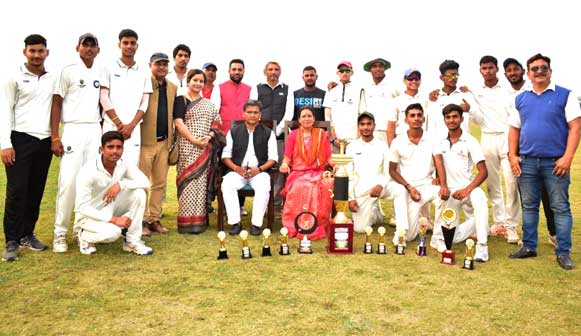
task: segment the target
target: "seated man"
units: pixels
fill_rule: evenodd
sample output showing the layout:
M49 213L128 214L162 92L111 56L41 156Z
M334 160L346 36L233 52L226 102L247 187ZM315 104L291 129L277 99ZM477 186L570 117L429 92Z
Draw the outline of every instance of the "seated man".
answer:
M434 203L436 210L440 208L441 199L448 199L450 193L447 187L446 176L441 153L436 152L433 140L422 129L425 119L424 110L421 104L415 103L405 107L405 123L409 126L408 130L394 139L390 149L390 156L389 171L392 178L398 183L404 186L409 194L408 213L408 227L401 226L401 222L397 223L396 230L405 233L405 240L410 241L415 239L420 229L419 225L421 209L430 202ZM434 169L437 173L439 186L432 184ZM394 236L394 245L398 238Z
M121 159L123 153L124 137L119 131L110 131L103 134L101 138L100 156L84 165L77 177L75 211L80 228L79 235L79 245L81 254L92 254L96 252L95 244L115 242L125 232L124 251L142 255L152 255L153 249L141 242L143 213L145 208L145 189L149 188L149 182L145 175L135 165L127 164Z
M459 105L449 104L443 108L444 121L448 129L448 134L447 138L439 140L437 146L442 155L446 172L446 178L452 197L445 206L454 208L458 212L461 207L464 211L465 221L456 227L454 238L454 244L463 241L471 236L476 235L477 239L475 261L484 262L489 260L487 241L489 232L488 219L488 209L486 196L480 186L486 179L488 175L483 154L479 143L475 138L461 129L463 109ZM442 220L438 215L430 246L441 252L445 249L441 225ZM473 179L474 164L479 173Z
M395 214L397 225L403 227L408 227L407 204L407 195L405 189L400 185L390 180L387 169L388 165L388 155L389 149L385 141L374 138L375 119L372 113L364 112L357 117L358 131L361 136L347 147L346 154L352 156L353 160L352 164L347 166L350 175L349 190L349 205L354 225L354 231L362 233L367 227L377 223L383 223L383 218L379 198L394 199Z
M242 228L240 221L240 208L237 191L249 184L255 192L251 222L250 235L260 235L264 215L268 204L271 185L268 171L278 160L276 137L273 131L259 123L261 115L261 102L254 100L247 100L243 107L243 114L244 124L236 126L228 132L225 146L222 155L222 160L226 168L221 187L226 211L228 224L232 226L229 231L230 235L235 235L241 232Z

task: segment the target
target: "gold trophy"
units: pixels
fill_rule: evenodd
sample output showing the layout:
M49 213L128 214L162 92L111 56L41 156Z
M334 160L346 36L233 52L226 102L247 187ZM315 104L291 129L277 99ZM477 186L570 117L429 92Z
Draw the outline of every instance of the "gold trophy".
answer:
M475 250L474 245L475 247L475 242L471 239L467 239L466 242L466 252L464 261L463 266L462 268L470 270L474 270L474 256Z
M406 242L405 241L405 231L401 231L401 230L397 232L396 233L397 237L396 254L399 255L404 255L405 253Z
M366 239L364 246L363 252L366 254L370 254L374 252L373 251L372 245L370 240L370 236L373 231L373 228L370 226L365 227Z
M457 212L451 207L445 207L441 213L441 218L444 223L442 226L442 230L446 247L446 251L442 252L441 264L452 265L455 263L455 254L452 248L454 235L456 230Z
M265 257L266 256L272 256L270 246L270 237L271 233L270 229L267 228L263 230L263 243L262 252L261 256Z
M331 219L328 228L328 242L327 253L353 253L353 223L351 219L347 217L345 213L348 207L349 176L345 166L352 161L352 157L345 154L345 148L347 143L344 139L339 140L340 148L339 154L333 154L331 157L333 162L337 164L338 168L334 176L334 182L333 197L335 201L335 206L337 213L335 217Z
M248 231L244 230L242 230L239 235L242 241L242 256L241 254L242 259L247 259L252 258L252 257L248 244Z
M416 254L419 256L426 256L427 254L426 244L427 238L427 225L421 225L424 223L420 223L419 234L418 233L417 243L417 247Z
M224 231L220 231L217 235L218 238L220 243L219 255L217 258L218 260L227 259L228 259L228 256L227 251L225 245L225 241L226 235Z
M282 227L280 231L281 236L280 239L280 249L279 254L284 256L285 255L290 255L290 251L288 243L288 230L286 227Z
M379 240L377 252L379 254L387 254L387 251L385 241L385 235L386 231L385 227L382 226L378 228Z

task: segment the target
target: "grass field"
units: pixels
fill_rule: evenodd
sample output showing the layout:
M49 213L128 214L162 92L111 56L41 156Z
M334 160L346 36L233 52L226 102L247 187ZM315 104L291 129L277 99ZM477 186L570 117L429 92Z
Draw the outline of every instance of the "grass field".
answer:
M491 261L476 265L474 272L439 264L439 256L432 249L424 259L414 255L415 243L411 243L405 256L395 255L391 246L388 255L365 255L361 252L365 235L356 235L355 254L346 257L325 254L326 241L314 242L314 255L297 255L297 240L292 240L292 255L283 258L277 254L270 258L260 257L261 239L250 237L250 244L254 259L240 260L240 240L228 237L226 241L230 260L217 261L218 247L214 215L211 228L201 236L178 235L176 231L176 215L175 172L172 168L164 224L173 230L167 237L158 235L144 240L156 250L152 257L140 257L123 252L120 242L98 246L97 255L82 256L70 238L70 252L58 255L50 251L38 252L22 249L19 262L0 264L0 335L357 335L422 334L483 335L570 335L581 334L579 315L581 311L581 256L579 228L574 225L572 256L578 267L571 272L559 268L547 239L546 224L540 222L539 257L523 260L511 260L506 257L517 248L497 236L489 239ZM54 159L36 231L42 242L51 243L59 162ZM581 154L573 162L571 196L574 219L581 217L580 199ZM5 174L0 172L0 199L4 200ZM459 262L463 257L464 245L455 248ZM393 234L393 228L388 227L388 238ZM5 212L2 201L0 216ZM386 211L392 207L386 202Z

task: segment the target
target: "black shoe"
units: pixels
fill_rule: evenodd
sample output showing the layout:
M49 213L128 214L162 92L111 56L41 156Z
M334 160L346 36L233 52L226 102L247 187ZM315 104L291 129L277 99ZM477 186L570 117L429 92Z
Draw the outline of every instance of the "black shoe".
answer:
M557 261L560 267L566 270L570 270L574 268L574 264L570 256L571 255L559 255L561 256L557 256Z
M29 249L37 251L41 251L45 250L49 247L48 246L38 240L34 235L29 235L31 236L27 236L20 239L20 246L29 248Z
M5 250L4 251L2 257L2 261L5 261L10 262L18 260L19 243L16 241L7 241Z
M253 225L251 225L250 228L250 235L255 236L259 236L261 233L261 228L257 226Z
M511 254L509 257L514 259L516 258L520 259L521 258L525 258L536 257L537 255L536 251L534 251L524 247L521 248L521 249Z
M237 235L242 231L242 227L240 223L236 223L238 224L233 224L229 231L229 235Z
M207 224L204 224L200 225L193 225L192 228L191 233L194 234L200 234L206 231L207 227L208 227Z

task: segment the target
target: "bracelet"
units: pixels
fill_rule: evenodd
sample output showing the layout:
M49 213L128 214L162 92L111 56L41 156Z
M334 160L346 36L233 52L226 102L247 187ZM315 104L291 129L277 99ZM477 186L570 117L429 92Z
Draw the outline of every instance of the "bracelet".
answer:
M408 183L404 185L405 189L409 191L410 184Z
M62 140L57 136L58 137L53 137L51 138L51 142L54 142Z
M259 166L258 167L259 172L263 172L262 168Z
M113 116L115 117L111 118L112 121L119 120L119 117L117 116Z

